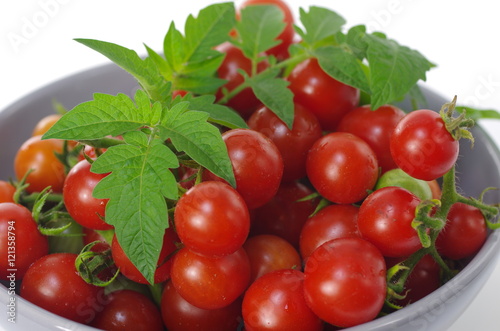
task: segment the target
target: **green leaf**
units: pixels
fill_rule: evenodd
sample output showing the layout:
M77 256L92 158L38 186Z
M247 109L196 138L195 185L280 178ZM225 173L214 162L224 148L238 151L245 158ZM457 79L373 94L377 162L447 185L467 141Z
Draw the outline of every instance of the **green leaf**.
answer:
M161 112L161 108L151 108L150 100L144 91L138 90L135 96L135 104L126 94L111 95L98 93L94 94L94 100L88 101L80 104L62 116L60 120L53 125L43 137L44 139L55 138L60 139L83 140L99 139L109 135L116 136L128 131L135 130L146 125L155 125L154 116L154 111Z
M163 234L168 225L168 216L165 198L177 199L177 182L170 169L179 167L176 155L157 138L152 139L140 131L136 131L124 134L125 144L111 147L93 162L91 170L97 173L110 173L97 184L93 192L94 198L109 199L106 208L106 222L114 226L117 239L125 253L151 284L154 282L154 275L159 255L163 242Z
M222 125L231 129L240 128L248 128L248 126L243 118L237 112L230 108L226 106L215 104L215 96L211 95L205 95L197 97L187 96L182 100L190 102L189 108L192 110L195 110L207 112L209 115L209 121L215 123Z
M367 43L367 57L370 68L370 76L372 96L371 99L373 110L387 103L389 103L402 97L420 80L426 80L426 72L434 66L428 60L417 51L401 45L392 40L373 34L371 35L367 34L365 40Z
M193 93L200 94L215 93L219 87L223 86L226 82L226 80L211 76L181 76L176 79L176 89L180 90L189 91Z
M226 145L222 139L220 131L213 125L207 122L209 115L208 113L201 111L188 110L189 102L180 102L175 105L165 113L160 125L160 135L163 140L170 139L176 149L184 152L195 161L215 174L229 182L234 188L236 184L231 162L229 158Z
M278 69L272 69L255 76L246 78L256 97L268 108L274 113L291 129L293 125L294 117L294 110L293 93L286 87L290 84L285 80L278 77L279 73Z
M182 65L185 58L184 43L184 38L181 32L176 29L174 22L171 22L169 29L166 34L164 38L163 47L164 54L167 65L165 68L161 68L163 74L169 81L173 80L173 73L182 70Z
M324 46L313 51L313 55L318 59L318 63L325 72L337 80L366 92L370 94L370 82L364 69L362 62L360 61L344 48L336 46Z
M163 79L153 61L149 58L143 59L134 51L124 47L112 43L90 39L74 39L77 41L97 51L105 56L135 77L142 88L147 92L151 99L158 101L164 101L168 96L171 89L171 84Z
M286 26L284 22L284 15L281 9L276 6L268 5L253 5L245 7L241 11L241 18L236 26L238 34L241 40L241 48L246 57L256 62L263 52L281 43L277 38Z
M472 107L462 106L457 106L456 108L458 112L462 112L465 111L466 117L474 120L487 119L500 119L500 113L498 110L492 109L477 109Z
M300 7L300 20L305 29L305 32L299 29L297 30L304 41L310 45L312 45L327 38L335 35L342 27L346 23L345 19L336 13L328 9L314 6L311 6L308 13Z

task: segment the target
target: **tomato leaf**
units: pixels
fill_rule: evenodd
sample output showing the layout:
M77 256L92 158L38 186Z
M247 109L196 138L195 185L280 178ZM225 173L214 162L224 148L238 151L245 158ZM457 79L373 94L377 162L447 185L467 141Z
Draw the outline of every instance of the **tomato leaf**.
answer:
M294 117L294 110L293 93L286 87L290 84L285 80L278 77L280 70L274 69L262 73L253 77L247 77L246 79L258 99L275 114L291 129L293 125Z
M170 169L179 167L176 155L158 138L152 138L139 131L125 133L123 137L126 144L111 147L93 162L91 170L97 173L111 173L100 181L96 186L93 192L94 198L109 199L106 208L106 222L114 226L117 238L125 253L150 283L154 283L154 274L162 245L164 231L168 226L168 216L165 198L177 199L177 182Z
M304 31L296 26L296 30L303 40L310 45L312 45L336 34L346 22L344 18L339 15L335 12L328 9L315 6L311 6L308 13L300 7L300 20L306 30Z
M464 112L465 110L466 116L466 117L474 120L487 119L500 119L500 112L494 109L477 109L472 107L462 106L457 106L456 108L458 112Z
M153 60L149 58L143 59L134 51L124 47L112 43L90 39L74 39L78 42L101 53L136 78L140 86L147 92L151 99L158 101L166 100L171 90L171 83L164 80L160 74Z
M235 188L236 183L231 162L228 155L227 149L220 132L215 126L207 122L209 114L203 111L188 110L189 102L181 102L174 105L172 108L165 112L160 124L159 123L160 135L163 140L170 139L176 150L184 152L195 161L215 174L229 182Z
M126 94L119 94L115 96L106 94L96 93L93 100L82 103L63 115L60 120L53 125L45 134L42 138L47 139L52 138L78 140L89 140L102 138L109 135L116 136L128 131L135 130L146 125L155 125L154 120L155 114L161 112L161 108L155 107L151 107L151 103L148 97L144 91L138 90L135 95L135 103Z
M236 27L241 43L240 47L245 55L247 57L256 63L261 54L271 48L281 43L277 38L286 26L284 22L284 14L277 6L263 5L253 5L245 7L241 11L241 20L237 22Z

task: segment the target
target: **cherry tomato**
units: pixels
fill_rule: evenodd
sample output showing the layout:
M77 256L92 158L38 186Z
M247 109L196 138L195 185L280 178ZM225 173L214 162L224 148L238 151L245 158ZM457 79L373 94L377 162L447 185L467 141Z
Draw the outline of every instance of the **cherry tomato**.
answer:
M38 121L33 130L32 135L33 136L42 135L46 133L62 116L61 114L51 114L44 117L40 120Z
M403 294L406 298L394 301L397 304L403 306L416 302L434 291L440 286L440 267L430 255L424 255L421 259L414 267L406 281ZM386 258L387 268L391 267L403 259Z
M336 129L339 122L344 115L358 106L360 95L359 90L355 88L342 83L336 80L324 72L316 59L308 59L295 67L287 78L290 83L289 88L294 94L294 101L302 105L317 117L323 130L328 131L332 131Z
M8 276L15 275L15 280L19 280L23 278L30 265L38 259L48 254L49 247L47 237L43 235L39 232L38 227L29 210L24 206L8 202L0 203L0 280L9 280Z
M384 105L375 110L371 110L370 105L364 105L349 112L343 116L337 128L337 131L349 132L359 137L368 143L377 156L377 159L383 173L389 170L397 167L391 155L390 148L390 137L400 119L404 117L405 113L397 107L392 105Z
M240 74L239 70L243 70L250 75L252 71L252 64L250 59L246 58L241 50L230 43L226 42L216 47L218 51L225 54L224 60L217 71L218 77L227 81L223 88L226 88L229 92L240 85L244 82L244 77ZM232 108L240 114L243 118L247 119L262 103L257 98L250 87L247 87L227 102L226 105ZM260 62L257 66L257 72L261 72L268 67L268 62ZM216 96L219 101L223 97L222 88L216 92Z
M61 193L65 177L65 170L63 165L57 158L55 153L62 153L63 141L54 139L40 140L41 136L33 136L23 143L16 155L14 162L14 168L18 181L24 176L29 169L34 169L27 177L26 182L31 185L26 189L29 193L40 192L48 186L55 192Z
M266 107L261 107L252 115L248 121L248 126L252 129L261 132L272 140L276 145L282 155L284 166L283 176L282 181L291 181L299 179L306 175L306 158L309 150L316 140L322 137L322 130L318 120L313 114L300 105L295 105L295 115L292 130L289 129L284 122L279 119L273 112Z
M165 230L162 249L161 249L155 274L154 279L155 284L160 283L166 280L170 277L170 272L172 264L171 256L177 249L176 243L178 242L178 238L172 227ZM113 259L122 274L129 279L141 284L149 284L146 279L125 254L118 241L116 235L114 235L111 246Z
M254 210L252 214L251 229L251 235L266 234L272 234L283 238L293 245L298 251L299 247L299 238L303 225L314 211L320 200L315 198L302 201L297 201L314 193L309 187L299 182L290 182L288 183L282 183L277 193L273 199L265 205Z
M13 197L16 190L16 189L11 183L6 181L0 180L0 203L6 202L10 202L14 203L14 197Z
M300 235L300 250L302 258L306 260L317 247L330 240L345 237L360 237L361 235L357 226L357 220L359 207L352 205L329 205L319 211L305 222Z
M246 289L250 281L250 263L245 250L241 248L232 254L221 257L209 257L197 254L185 247L179 250L174 258L171 274L171 281L175 288L183 298L191 304L202 309L216 309L226 307L236 300Z
M316 249L308 259L305 266L304 293L306 301L313 312L325 321L339 327L349 327L361 324L374 319L379 313L384 303L386 295L386 267L384 259L379 250L369 242L361 238L341 238L328 241Z
M391 257L404 257L409 256L422 247L421 243L416 230L411 225L415 215L415 210L421 200L411 192L403 188L395 186L388 186L375 191L366 198L361 205L358 216L358 227L362 237L374 244L380 250L384 256Z
M66 208L71 217L78 223L85 227L97 230L108 230L113 229L112 225L108 224L104 221L105 213L105 209L108 199L98 199L93 197L92 194L94 188L102 178L106 177L107 174L97 174L90 171L91 165L87 160L82 160L77 163L68 173L63 186L63 197Z
M263 205L268 202L273 198L277 191L281 182L283 171L283 159L276 145L267 137L262 133L249 129L233 129L223 133L222 136L227 148L232 165L236 181L236 189L241 195L245 201L249 209L254 209ZM204 180L222 180L206 170Z
M194 306L185 300L175 289L175 288L169 280L164 288L161 300L161 310L165 326L170 331L183 331L187 330L210 331L232 331L237 330L241 316L241 299L239 298L232 303L225 307L217 309L202 309Z
M293 14L290 8L286 2L281 0L246 0L241 3L240 8L241 9L251 5L273 5L279 8L283 13L284 17L284 21L286 25L284 29L278 37L281 43L273 47L266 52L267 54L272 55L281 60L285 59L289 57L288 48L292 43L294 38L295 33L293 27L294 19Z
M243 246L249 258L251 269L251 282L265 274L275 270L284 269L290 269L294 268L301 269L301 259L298 252L289 242L282 238L275 235L264 235L255 236L248 239Z
M20 294L23 298L42 308L58 315L80 323L87 324L93 320L97 311L101 309L106 301L103 288L92 285L85 282L76 271L75 264L76 254L64 253L56 253L44 256L33 263L26 273L21 285Z
M390 138L390 148L392 156L397 165L411 176L420 179L429 181L440 177L450 170L457 160L459 152L459 142L453 138L446 128L445 124L439 113L426 109L422 109L409 113L399 122Z
M334 132L328 134L317 140L310 150L307 157L306 166L307 174L310 181L314 187L323 197L332 202L340 204L346 204L355 203L361 200L367 196L369 192L375 185L378 178L378 162L375 154L368 144L360 138L352 134L343 132Z
M143 331L163 331L163 323L161 314L157 306L145 295L136 291L124 289L112 292L107 295L107 301L102 310L98 312L91 325L96 328L109 331L130 330Z
M462 203L456 203L452 205L447 216L447 222L445 226L438 235L436 242L436 246L441 255L456 260L471 257L475 255L483 245L487 237L487 226L483 215L481 211L475 207Z
M205 181L191 188L179 199L175 209L174 220L177 233L181 241L185 246L198 253L209 256L220 256L234 253L242 246L248 236L250 225L250 219L249 212L244 200L238 192L226 183L215 181Z
M323 322L311 310L308 306L304 298L304 274L298 270L288 269L283 269L268 273L259 278L249 287L244 296L242 308L243 318L246 331L271 330L280 330L315 331L323 330Z

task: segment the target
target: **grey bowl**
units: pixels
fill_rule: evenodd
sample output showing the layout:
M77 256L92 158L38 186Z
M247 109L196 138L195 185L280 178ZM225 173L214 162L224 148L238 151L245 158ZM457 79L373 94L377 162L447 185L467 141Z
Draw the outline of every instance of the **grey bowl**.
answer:
M14 156L18 148L31 134L31 130L40 118L53 112L52 102L54 98L70 109L80 103L91 99L94 92L115 94L121 92L132 96L137 88L135 80L128 74L116 66L109 64L73 75L49 85L19 100L0 112L0 139L3 143L0 153L0 179L6 179L14 176L13 165ZM354 331L379 330L443 330L450 326L468 306L490 276L496 264L500 249L499 231L491 234L478 254L453 280L423 299L397 312L362 325L348 329ZM459 189L466 195L478 197L483 189L491 186L500 187L500 153L491 139L479 126L472 130L476 140L473 150L468 142L461 143L461 154L457 168ZM8 323L6 318L0 318L1 329L20 330L51 330L55 329L90 330L94 329L65 319L48 312L16 296L16 310L17 324ZM423 87L423 91L427 98L429 109L440 109L441 105L449 101ZM5 308L10 297L5 286L1 285L0 294L2 304ZM500 192L493 191L487 195L489 203L500 202Z

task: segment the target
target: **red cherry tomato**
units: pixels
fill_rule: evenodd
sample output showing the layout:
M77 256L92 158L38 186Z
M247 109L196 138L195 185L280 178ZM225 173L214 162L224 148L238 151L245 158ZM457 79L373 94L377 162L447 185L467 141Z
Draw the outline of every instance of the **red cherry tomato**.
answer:
M237 329L241 318L241 299L237 299L232 303L225 307L217 309L202 309L194 306L185 300L175 289L175 288L169 280L164 287L161 302L161 308L164 324L169 331L183 331L188 330L211 331L233 331Z
M14 203L14 197L13 197L16 190L16 189L11 183L6 181L0 180L0 203L5 202L10 202Z
M226 42L216 47L218 51L225 54L224 60L217 71L218 77L228 81L223 87L230 91L243 83L244 77L240 74L239 70L243 70L250 75L252 71L252 64L250 59L246 58L241 50L230 43ZM245 119L249 117L262 103L257 98L249 86L240 92L226 103L226 105L232 108L240 114ZM260 62L257 67L258 72L262 71L268 67L267 62ZM216 94L217 99L220 100L223 96L222 89L219 89Z
M129 330L142 331L163 331L163 323L160 311L153 301L143 294L133 290L124 289L112 292L107 295L107 301L102 310L98 312L91 325L96 328L109 331Z
M360 95L359 90L355 88L342 83L336 80L324 72L319 65L316 59L308 59L295 67L288 77L290 83L289 88L294 94L294 98L295 102L302 105L317 117L323 130L327 131L331 131L335 130L342 117L351 110L358 106Z
M112 225L108 224L104 221L105 215L105 209L108 199L98 199L93 197L92 194L94 188L102 178L106 177L106 174L97 174L90 171L91 165L87 160L82 160L77 163L68 173L63 186L63 197L66 208L71 217L78 223L85 227L97 230L108 230L113 229Z
M284 269L293 269L291 268L301 269L301 259L298 252L289 242L282 238L275 235L264 235L255 236L248 239L243 246L249 258L251 269L251 282L265 274L275 270Z
M379 172L377 159L375 154L368 144L360 138L352 134L343 132L334 132L326 135L321 138L313 145L308 154L306 165L307 174L310 181L316 190L325 198L335 203L342 204L347 204L356 203L366 197L371 189L375 186Z
M15 280L19 280L23 278L31 264L40 258L48 254L49 247L48 242L48 238L39 232L38 227L29 210L24 206L8 202L0 203L0 280L10 280L8 277L14 275Z
M23 298L42 308L58 315L80 323L87 324L93 320L97 311L101 309L106 301L103 288L86 283L76 271L75 264L76 254L64 253L55 253L44 256L33 263L26 273L21 285L20 294Z
M283 238L293 245L298 250L299 248L299 241L300 233L304 224L316 208L319 200L315 198L303 201L297 201L314 193L310 188L303 184L298 182L291 182L282 184L274 198L269 202L263 206L253 210L252 216L251 235L266 234L272 234Z
M357 325L373 320L379 313L384 303L386 295L386 266L383 256L377 248L366 240L359 238L340 238L326 242L316 249L308 259L305 266L304 293L306 301L313 312L325 321L339 327L349 327Z
M300 250L302 258L305 260L311 255L314 250L322 244L330 240L345 237L360 237L361 235L357 226L357 220L359 207L352 205L329 205L319 211L305 222L300 235Z
M389 186L377 190L370 194L361 204L358 216L358 227L362 237L374 244L380 250L384 256L391 257L404 257L409 256L422 247L421 243L416 230L411 225L415 215L415 209L420 204L420 199L412 193L404 188L393 186Z
M232 254L221 257L209 257L200 255L184 247L178 251L174 258L171 274L171 279L172 283L181 296L192 305L202 309L217 309L225 307L234 302L246 289L250 281L250 265L248 257L244 249L241 248Z
M299 179L306 175L306 158L309 150L316 140L322 137L321 127L316 117L310 112L300 105L295 105L295 115L292 130L289 129L284 122L279 119L273 112L266 107L261 107L252 115L248 121L248 126L252 129L261 132L272 140L276 145L282 155L284 164L283 181L291 181Z
M242 246L248 236L250 225L250 218L247 206L239 193L226 183L215 181L206 181L194 186L179 199L175 209L174 220L177 233L181 241L185 246L198 253L209 256L220 256L234 253Z
M276 145L267 137L262 133L249 129L233 129L223 133L222 136L227 148L232 165L236 181L236 189L241 195L245 201L249 209L254 209L263 205L271 200L276 193L280 185L283 173L283 159ZM222 180L206 170L204 180Z
M18 181L26 174L29 169L34 169L27 177L26 181L29 185L26 190L30 193L36 192L40 192L48 186L55 192L61 193L65 177L65 170L63 165L57 158L55 153L62 153L63 141L54 139L40 140L41 136L33 136L23 143L16 155L14 162L14 168Z
M411 176L418 179L430 181L440 177L450 170L457 160L459 152L459 142L453 138L446 128L444 122L439 113L425 109L421 109L407 114L397 125L390 139L390 148L393 159L399 167Z
M444 256L456 260L471 257L475 255L483 245L486 240L488 234L485 220L481 211L475 207L462 203L456 203L451 207L447 217L447 222L445 226L438 235L436 242L436 246L439 252Z
M392 105L384 105L375 110L371 110L369 105L365 105L354 109L343 116L337 128L337 131L349 132L359 137L368 143L377 156L378 163L383 172L397 167L391 155L389 142L391 135L400 119L404 117L405 113L397 107Z
M160 283L166 280L170 277L170 272L172 264L171 256L177 249L176 243L179 241L177 235L171 227L167 229L166 228L163 240L163 244L158 261L157 267L154 278L155 284ZM149 284L145 277L142 274L126 255L118 241L116 235L114 235L111 246L113 259L122 274L129 279L142 284Z
M319 317L312 312L305 301L303 287L304 281L304 277L303 273L297 270L289 269L283 269L268 273L259 278L249 287L244 296L242 308L243 318L245 326L245 330L250 331L270 330L309 331L316 331L323 330L323 324Z

